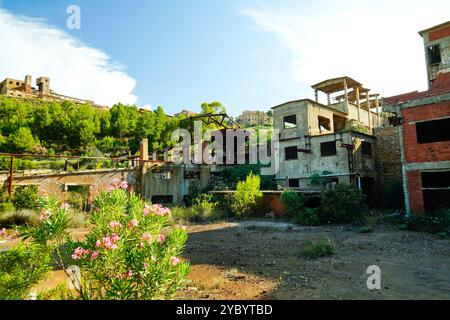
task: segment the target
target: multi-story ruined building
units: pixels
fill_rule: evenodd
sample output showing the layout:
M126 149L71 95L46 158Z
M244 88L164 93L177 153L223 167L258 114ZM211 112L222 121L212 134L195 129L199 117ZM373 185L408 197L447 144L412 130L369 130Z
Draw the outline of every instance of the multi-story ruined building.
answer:
M375 170L373 150L374 138L372 132L373 126L379 126L383 120L379 113L379 96L371 93L358 82L349 77L341 77L327 80L312 86L315 91L315 101L308 99L292 101L273 107L274 129L279 129L279 170L276 175L277 183L283 187L300 188L311 188L311 176L316 175L325 178L330 182L341 183L359 183L363 189L371 188L375 175ZM326 103L319 102L319 93L326 93Z
M27 75L23 81L10 78L7 78L0 83L0 94L5 96L29 99L38 99L46 101L57 101L61 102L68 101L79 104L89 104L95 107L102 108L108 108L96 104L92 101L71 97L59 94L50 89L50 78L46 77L40 77L36 79L36 84L37 88L32 87L32 75Z
M265 112L259 111L253 111L245 110L241 115L236 118L237 122L244 125L268 125L272 124L272 117Z
M441 206L450 207L450 22L445 23L419 32L423 39L427 66L428 90L423 92L411 92L383 99L384 110L395 113L398 126L399 143L401 152L403 183L405 198L405 205L407 214L421 214L432 211Z

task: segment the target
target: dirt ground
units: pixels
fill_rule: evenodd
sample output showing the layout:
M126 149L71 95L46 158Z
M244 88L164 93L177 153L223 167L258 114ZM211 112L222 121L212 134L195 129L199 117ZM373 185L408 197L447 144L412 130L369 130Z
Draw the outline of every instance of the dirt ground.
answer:
M241 223L226 223L190 226L185 256L192 264L192 285L179 296L188 299L450 299L450 239L440 239L433 235L407 231L398 231L390 226L378 225L372 233L357 233L347 226L317 227L299 227L286 224L257 221L249 221ZM309 261L301 254L306 241L324 236L332 241L336 250L334 255ZM381 290L368 290L366 283L369 276L366 271L369 265L378 265L381 270Z
M301 227L284 223L265 221L246 221L237 223L229 222L188 226L189 235L184 257L191 261L190 283L188 288L179 293L178 299L450 299L450 239L441 239L429 234L397 230L388 225L377 225L372 233L358 233L349 226L311 227ZM335 247L335 255L312 260L308 260L301 254L307 241L327 237ZM369 290L366 285L367 277L366 270L369 265L378 265L381 270L381 290ZM52 277L39 285L38 289L49 289L66 280L62 271L55 271ZM81 229L74 232L77 238L82 238L86 230Z

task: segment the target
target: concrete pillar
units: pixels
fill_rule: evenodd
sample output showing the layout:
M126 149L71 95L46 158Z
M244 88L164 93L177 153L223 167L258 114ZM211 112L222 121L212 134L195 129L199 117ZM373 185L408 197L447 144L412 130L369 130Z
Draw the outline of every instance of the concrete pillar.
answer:
M145 138L141 140L140 145L140 160L147 160L149 159L148 152L148 139Z
M143 196L145 196L145 182L144 180L147 166L145 161L149 160L148 153L148 138L147 140L146 138L141 140L140 145L140 150L139 163L136 167L136 191L140 193Z
M379 101L379 95L377 94L376 96L375 103L377 115L377 125L379 128L380 124L380 117L379 106L380 108Z
M344 79L343 83L344 87L344 95L345 109L347 113L348 111L348 91L347 82L345 78Z
M368 119L369 129L372 134L372 120L370 108L370 97L369 90L367 90L366 93L366 97L368 112Z
M360 123L360 92L359 87L355 87L354 90L356 96L357 108L357 114L358 120Z

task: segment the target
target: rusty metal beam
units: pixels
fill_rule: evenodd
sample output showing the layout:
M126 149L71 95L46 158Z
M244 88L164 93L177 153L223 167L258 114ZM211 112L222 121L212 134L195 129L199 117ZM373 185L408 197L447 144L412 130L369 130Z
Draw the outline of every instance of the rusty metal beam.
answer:
M14 156L11 156L10 161L10 171L9 180L8 193L10 198L12 197L13 189L13 184L14 166Z

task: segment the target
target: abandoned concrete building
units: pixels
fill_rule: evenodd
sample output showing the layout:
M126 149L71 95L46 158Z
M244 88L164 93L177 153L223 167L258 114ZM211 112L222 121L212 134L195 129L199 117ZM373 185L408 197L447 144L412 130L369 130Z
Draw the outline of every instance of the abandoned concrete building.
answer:
M37 88L32 87L32 75L26 75L24 81L8 78L7 78L0 83L0 94L10 97L15 97L29 99L38 99L46 101L56 101L60 102L69 101L78 104L89 104L98 108L107 108L107 107L98 105L91 101L67 96L56 93L50 89L50 77L40 77L36 79L36 84Z
M411 92L383 99L383 110L395 113L401 154L403 182L405 198L405 206L407 214L421 214L432 211L442 206L450 207L450 21L419 32L423 39L427 66L428 90L423 92Z
M259 111L254 111L246 110L240 115L236 118L236 121L241 124L250 126L251 125L268 125L272 124L273 119L270 115L265 112Z
M368 89L364 88L362 84L349 77L342 77L326 80L311 87L315 90L315 101L308 99L292 101L273 107L274 123L274 128L279 130L279 153L280 168L276 176L277 183L283 187L303 189L314 188L311 184L311 176L318 175L328 180L332 183L358 183L363 189L370 188L373 184L376 175L373 151L374 140L373 131L373 126L380 126L384 121L380 114L379 101L379 96L375 94L371 95ZM319 92L326 93L327 103L319 103Z

